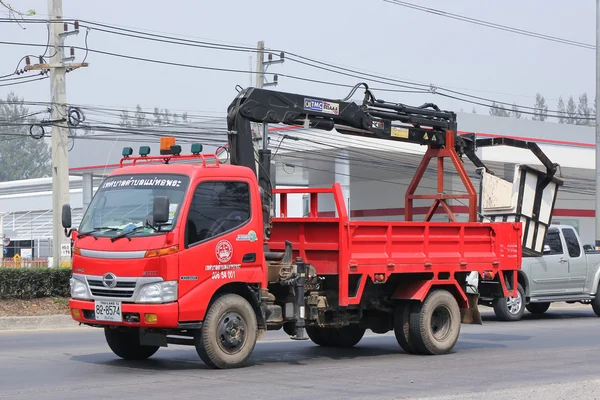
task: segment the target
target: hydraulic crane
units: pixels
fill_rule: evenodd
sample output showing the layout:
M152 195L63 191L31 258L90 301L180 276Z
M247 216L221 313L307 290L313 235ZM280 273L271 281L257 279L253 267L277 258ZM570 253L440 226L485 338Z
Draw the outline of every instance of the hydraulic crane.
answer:
M524 246L523 251L525 255L540 255L550 216L539 218L544 196L550 192L553 204L557 194L555 187L562 185L562 181L555 176L558 166L549 159L535 142L510 138L477 138L475 133L459 135L457 131L457 117L454 112L442 110L431 102L416 107L377 99L366 83L358 83L345 99L330 99L314 96L263 89L252 87L241 90L228 108L228 137L232 164L246 166L256 172L262 190L265 238L269 239L272 203L271 154L270 149L260 149L257 172L250 122L255 122L271 124L276 123L330 131L334 129L341 134L404 142L428 146L427 151L418 167L405 195L405 221L413 221L413 200L418 199L430 199L434 201L424 220L430 221L439 205L443 207L451 221L456 221L446 201L452 199L468 199L470 223L477 221L477 193L462 163L462 156L466 155L477 168L490 175L494 174L476 154L478 148L502 145L531 150L546 169L545 173L526 166L520 166L523 171L537 175L535 197L530 215L523 215L521 205L517 205L516 220L526 222L525 237L531 225L533 232L533 244ZM444 194L443 184L444 178L443 158L450 158L466 189L468 194ZM438 194L418 196L415 192L432 158L438 158ZM360 105L350 99L361 85L365 88L363 101ZM522 201L523 194L521 190L517 200ZM480 209L480 219L486 218ZM525 184L525 175L520 182Z

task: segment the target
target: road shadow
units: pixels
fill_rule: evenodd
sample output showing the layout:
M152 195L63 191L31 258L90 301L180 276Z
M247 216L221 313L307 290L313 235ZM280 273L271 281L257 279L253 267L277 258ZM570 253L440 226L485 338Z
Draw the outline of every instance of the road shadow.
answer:
M556 320L581 319L593 319L599 317L592 311L590 305L590 310L584 309L551 309L542 314L533 314L526 310L520 321L538 321L549 320L547 321ZM493 311L486 311L481 311L482 322L516 323L509 321L500 321L495 315Z
M357 345L351 349L326 348L315 345L312 341L268 341L258 342L253 354L245 366L267 366L277 364L282 364L303 367L315 362L330 361L334 362L365 359L376 357L397 357L399 362L434 362L434 358L425 358L421 355L413 355L404 352L397 343L392 334L366 337ZM113 368L121 368L131 370L171 371L200 370L211 370L201 360L193 347L170 345L168 349L160 349L152 358L142 361L126 361L119 358L110 351L100 353L81 355L71 355L71 360L87 364L93 364ZM489 338L485 335L462 333L453 351L444 357L460 354L464 350L502 348L508 347L501 341L519 340L512 334L502 340L502 335L497 335L493 338ZM521 340L527 340L528 336L522 336Z

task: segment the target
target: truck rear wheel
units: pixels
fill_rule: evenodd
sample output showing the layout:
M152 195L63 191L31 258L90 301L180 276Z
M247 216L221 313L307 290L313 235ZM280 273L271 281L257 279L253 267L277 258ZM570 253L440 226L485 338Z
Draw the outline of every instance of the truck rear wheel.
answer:
M126 360L143 360L149 358L157 352L160 346L149 346L140 344L139 330L135 328L127 328L127 330L123 330L106 327L104 329L106 342L114 354Z
M500 297L494 298L493 306L496 317L500 320L505 321L517 321L521 319L525 310L525 292L521 284L518 284L518 293L516 297Z
M239 367L243 365L253 352L257 340L258 328L257 319L254 310L247 300L237 294L226 294L217 298L208 310L201 329L196 334L194 340L197 353L205 364L210 367L222 369Z
M415 354L415 350L410 335L410 316L412 307L412 303L403 303L397 305L394 311L394 332L397 342L406 353Z
M410 314L409 342L417 353L431 355L437 355L449 353L455 345L459 337L461 320L460 309L455 297L449 292L445 290L437 289L430 292L424 301L416 305Z
M311 340L316 344L323 347L332 347L349 348L358 344L363 337L366 330L360 327L356 324L351 324L338 329L338 328L307 326L306 328L306 332Z
M542 314L548 310L550 306L550 305L549 301L545 303L531 303L527 304L526 308L530 313L537 314Z

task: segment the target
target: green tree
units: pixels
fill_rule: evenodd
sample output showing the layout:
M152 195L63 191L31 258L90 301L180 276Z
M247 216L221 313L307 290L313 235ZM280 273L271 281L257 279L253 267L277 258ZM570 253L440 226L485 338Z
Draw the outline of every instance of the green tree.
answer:
M32 16L36 15L36 11L32 9L29 9L25 11L14 9L11 4L3 0L0 0L0 8L4 8L7 10L7 14L8 18L16 21L22 29L27 29L19 23L19 19L24 21L24 17L28 16Z
M136 107L135 120L135 126L140 127L141 127L145 126L149 124L147 120L146 114L142 109L139 103Z
M534 115L532 116L532 120L539 121L544 121L547 119L548 115L548 108L544 97L539 93L537 93L536 96L536 101L534 107Z
M505 117L509 117L510 115L509 111L502 105L495 102L494 101L491 107L490 105L489 113L490 115L495 116Z
M513 118L520 119L522 118L522 114L516 104L513 104L511 111L511 115Z
M577 121L577 109L576 105L572 96L570 96L567 104L566 111L566 123L569 124L575 124Z
M39 121L31 115L30 111L23 105L24 101L12 92L7 95L6 101L0 100L0 153L0 182L25 179L40 178L46 176L51 176L51 152L49 144L42 138L36 139L30 135L30 125ZM41 130L37 126L32 129L35 135L41 134ZM51 130L46 126L44 131L48 134Z
M588 104L588 98L586 93L583 93L579 98L579 103L577 113L578 111L578 116L577 125L593 125L591 119L592 115L592 111Z
M562 124L566 123L566 110L564 102L562 96L560 96L559 99L557 108L558 122Z
M135 112L132 117L126 109L121 111L119 126L129 128L133 127L138 128L152 126L160 126L174 124L179 124L181 120L184 124L189 122L187 113L183 113L180 115L176 113L172 113L167 109L160 110L159 108L155 107L152 113L144 112L139 104L137 104Z

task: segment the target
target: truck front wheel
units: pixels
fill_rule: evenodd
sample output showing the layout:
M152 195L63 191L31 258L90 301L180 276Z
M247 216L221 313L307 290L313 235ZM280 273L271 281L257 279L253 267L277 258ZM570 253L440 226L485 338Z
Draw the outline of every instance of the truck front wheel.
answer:
M105 327L104 330L106 341L113 353L126 360L141 360L149 358L157 352L160 346L149 346L140 344L139 330L134 328L127 328L127 330L121 330L113 328Z
M424 302L417 304L410 314L410 323L409 332L411 345L417 353L431 355L437 355L449 353L455 345L459 337L461 320L460 309L458 304L454 296L446 290L437 289L430 292L427 296Z
M217 298L211 306L207 313L202 327L196 334L194 340L197 353L205 364L210 367L222 369L239 367L243 365L253 352L257 340L258 328L257 319L254 310L247 300L237 294L226 294Z
M351 324L338 329L338 328L306 326L306 332L311 340L316 344L323 347L334 347L349 348L354 346L360 342L366 330L355 324Z
M494 299L493 306L496 317L500 320L505 321L517 321L521 319L525 310L525 292L521 284L518 285L517 297L498 297Z

